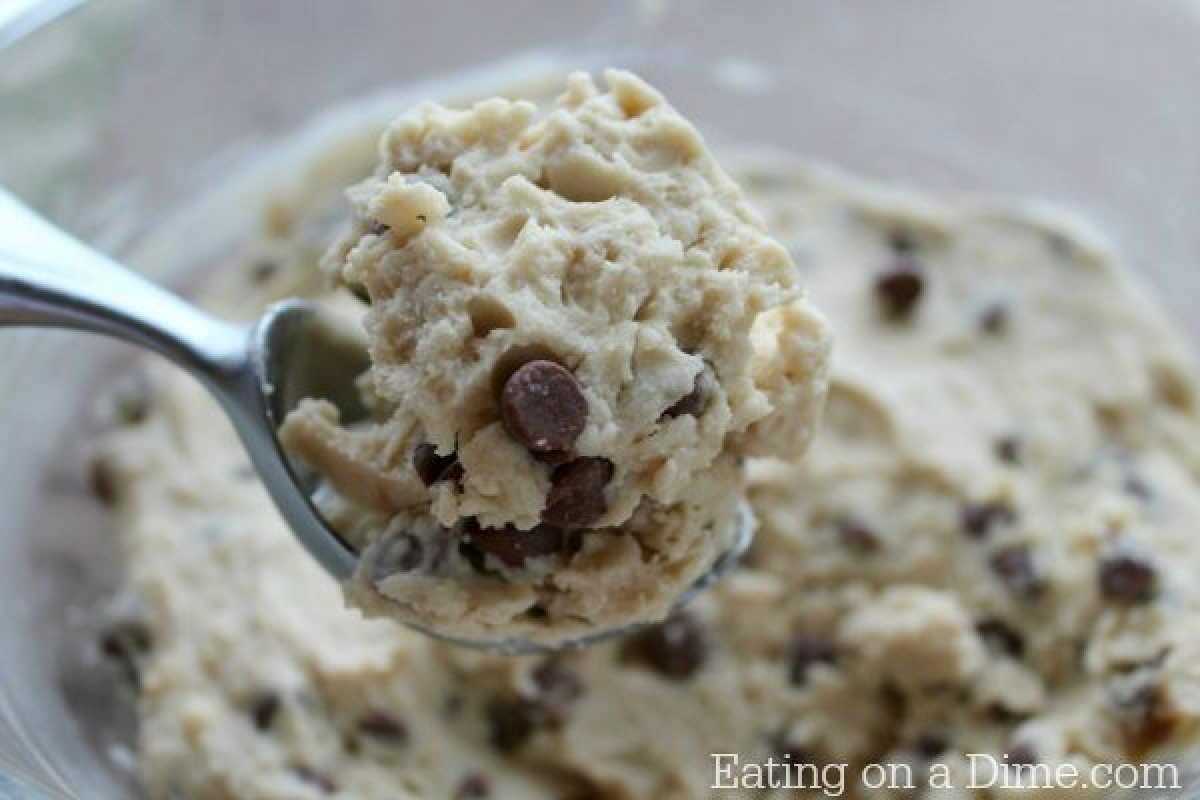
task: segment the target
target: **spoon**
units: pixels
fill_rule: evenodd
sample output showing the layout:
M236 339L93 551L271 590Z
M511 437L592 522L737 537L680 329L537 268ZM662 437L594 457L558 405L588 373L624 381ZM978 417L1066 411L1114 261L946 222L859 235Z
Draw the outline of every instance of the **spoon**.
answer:
M311 482L301 468L290 463L275 433L289 411L304 397L325 398L339 408L342 419L350 424L366 416L354 382L370 363L363 341L316 304L295 298L273 304L255 324L233 324L206 313L69 236L0 187L0 326L38 326L66 328L110 336L160 354L195 376L214 395L233 424L261 480L296 538L339 583L352 577L359 554L325 521L310 499ZM753 537L754 517L747 505L739 511L734 545L685 593L682 603L732 568ZM466 640L421 627L423 632L455 643L509 653L546 651L552 647L522 640ZM639 625L599 631L559 646L577 646L629 632Z

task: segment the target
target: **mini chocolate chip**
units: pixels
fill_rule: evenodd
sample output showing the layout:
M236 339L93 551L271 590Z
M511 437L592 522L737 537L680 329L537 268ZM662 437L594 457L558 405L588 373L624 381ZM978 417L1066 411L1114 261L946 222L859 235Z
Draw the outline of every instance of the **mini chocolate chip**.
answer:
M491 796L491 788L490 783L482 773L470 773L463 777L455 791L454 800L482 800Z
M362 733L375 739L398 745L406 743L409 737L408 728L402 720L386 712L378 710L373 710L368 712L357 721L356 728Z
M512 567L521 567L528 559L555 555L567 551L569 540L562 529L546 524L541 524L525 532L511 525L499 529L479 527L475 522L473 525L464 525L464 533L472 544L484 553L492 555L506 565Z
M999 437L994 441L993 450L995 457L1001 462L1012 465L1020 465L1022 458L1022 452L1023 448L1021 438L1015 435L1008 435Z
M896 719L902 719L907 715L909 707L909 700L905 692L893 681L888 679L879 689L880 702L885 709L889 717Z
M927 732L918 736L913 744L912 750L924 759L933 759L946 752L949 748L949 743L947 738L944 734L936 732Z
M1153 491L1148 483L1138 475L1128 475L1124 480L1122 484L1123 491L1133 497L1144 502L1147 502L1153 499Z
M788 732L780 732L769 738L770 747L774 754L793 765L816 764L815 759L811 750L795 741Z
M393 574L411 572L422 565L425 549L420 539L411 534L402 534L375 543L370 546L368 552L374 580L379 581Z
M256 728L261 731L266 731L271 727L281 708L282 702L280 695L275 691L268 689L256 691L251 697L247 709Z
M556 659L550 658L538 666L531 675L537 694L528 700L534 704L533 713L536 723L544 725L556 725L565 722L571 708L584 695L584 686L579 675Z
M1003 756L1004 763L1011 765L1033 765L1039 763L1040 760L1035 749L1030 744L1021 742L1014 742L1008 747L1007 751Z
M443 715L449 719L455 718L462 712L466 705L466 700L462 693L457 691L452 691L443 699L442 708Z
M1144 604L1153 600L1157 592L1158 572L1154 564L1146 555L1127 550L1105 554L1101 557L1098 572L1099 589L1105 599L1122 604Z
M509 434L533 453L567 452L571 450L585 427L588 411L587 401L578 380L566 369L557 363L546 360L534 360L525 364L512 373L505 383L501 393L500 407L503 423Z
M708 407L714 387L715 381L710 368L706 364L695 377L692 390L677 401L663 413L664 417L672 418L685 415L700 417Z
M915 236L908 230L897 228L889 232L888 237L888 244L894 253L904 255L910 254L916 250L918 242Z
M922 296L925 286L925 281L922 268L912 259L901 255L884 271L877 278L875 284L876 297L883 311L889 318L900 319L909 317L915 309Z
M857 517L848 515L838 519L836 523L836 531L843 544L849 548L862 553L872 553L878 550L880 546L880 538L873 528Z
M612 462L601 457L585 457L560 466L553 471L545 508L541 514L542 522L565 529L584 528L592 524L606 512L608 507L605 490L613 475L614 469Z
M111 464L104 457L97 457L91 460L88 470L88 483L91 494L95 497L105 506L110 507L115 504L118 492L115 478Z
M1068 259L1073 258L1075 251L1075 247L1072 241L1064 234L1057 232L1051 232L1046 234L1046 241L1049 248L1054 255L1062 259Z
M371 219L367 223L367 233L375 235L382 235L390 230L389 226L377 220Z
M498 699L488 704L485 713L489 724L491 745L503 753L510 753L521 747L534 733L535 725L531 712L531 704L520 699Z
M810 668L819 664L832 665L837 662L838 654L834 642L827 637L803 634L799 634L792 637L787 647L786 661L790 683L794 686L802 686L806 683Z
M1001 724L1010 725L1019 723L1027 720L1032 716L1031 712L1012 709L1001 702L996 702L986 707L986 711L989 718L994 722Z
M312 769L308 767L301 766L293 768L293 774L300 780L317 788L327 794L334 794L337 790L337 784L332 778L325 774Z
M1008 329L1010 313L1008 306L1004 302L997 301L987 304L979 313L979 327L982 332L994 336L1002 334Z
M140 661L150 650L152 646L151 635L148 628L141 622L136 620L125 620L113 624L101 634L100 643L101 652L119 667L123 677L129 685L135 688L140 686Z
M462 476L462 467L455 452L444 456L438 454L436 446L430 443L421 443L413 450L413 466L418 476L426 487L442 481L449 480L456 480Z
M977 622L975 628L977 633L989 648L1016 658L1020 658L1024 655L1025 645L1023 636L1000 618L988 617Z
M101 649L107 655L114 657L123 657L130 654L137 656L144 655L151 649L152 643L150 632L142 622L135 620L123 620L112 625L102 634L101 643Z
M279 266L277 262L271 260L263 259L254 263L251 267L250 274L252 283L260 285L267 282L278 272Z
M146 420L149 415L154 391L150 379L143 370L135 370L122 379L114 390L113 409L117 421L124 425L131 426L140 424Z
M1114 687L1110 697L1129 755L1136 757L1163 744L1174 732L1179 720L1178 714L1171 706L1165 690L1154 670L1125 678Z
M372 302L369 292L364 284L354 284L347 287L351 294L364 305L370 306Z
M1026 599L1031 599L1040 595L1044 589L1044 583L1038 574L1030 548L1024 544L1016 544L999 549L992 554L989 560L989 564L992 570L1015 596Z
M703 624L693 615L686 611L678 611L662 623L646 628L627 639L622 650L623 660L643 663L664 677L674 680L685 680L694 676L707 660L710 649L709 636Z
M963 507L961 514L961 525L964 531L973 538L979 539L985 537L995 525L1010 524L1015 521L1016 517L1015 511L1006 504L999 502L990 502L982 504L969 504Z

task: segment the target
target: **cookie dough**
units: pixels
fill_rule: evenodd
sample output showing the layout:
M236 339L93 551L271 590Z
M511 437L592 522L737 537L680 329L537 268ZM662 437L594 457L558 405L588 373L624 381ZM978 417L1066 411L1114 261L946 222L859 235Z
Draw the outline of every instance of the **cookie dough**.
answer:
M1200 424L1195 363L1179 332L1086 230L1013 204L910 193L772 154L729 157L733 175L790 251L800 279L838 326L838 344L825 423L805 461L752 460L750 494L762 526L745 564L667 623L632 637L553 658L496 656L457 648L343 607L340 591L284 529L217 406L189 378L154 368L143 411L107 439L102 455L139 613L119 630L135 632L123 652L140 675L140 766L152 798L323 800L330 798L704 800L713 797L713 753L737 753L744 764L787 755L793 762L850 763L848 798L985 798L982 793L925 789L928 764L949 764L961 788L969 753L1055 765L1160 760L1195 744L1200 711L1200 537ZM288 204L293 219L214 277L207 303L229 315L252 318L268 301L306 289L321 299L311 232L337 198ZM913 792L868 792L852 785L857 766L872 760L910 764L918 786ZM722 794L781 800L793 792L741 790ZM263 259L277 267L263 282Z
M586 74L574 74L554 107L540 117L533 102L492 98L461 111L427 103L393 123L382 137L376 173L349 191L355 221L324 259L335 280L365 296L372 366L362 380L373 420L343 426L332 403L309 399L290 415L280 431L285 445L327 479L318 505L363 553L348 596L365 610L468 640L556 643L640 622L662 620L686 591L735 545L744 524L743 460L750 455L798 456L808 444L825 391L828 336L823 319L803 300L795 267L692 128L656 91L629 73L612 70L603 94Z

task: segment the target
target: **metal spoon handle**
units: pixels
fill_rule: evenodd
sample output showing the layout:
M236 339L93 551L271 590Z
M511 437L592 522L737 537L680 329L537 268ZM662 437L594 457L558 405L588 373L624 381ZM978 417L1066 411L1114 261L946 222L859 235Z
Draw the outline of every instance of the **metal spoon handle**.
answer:
M62 327L108 335L157 352L205 380L238 367L245 358L247 330L215 318L121 266L53 226L4 189L0 188L0 326L22 325Z

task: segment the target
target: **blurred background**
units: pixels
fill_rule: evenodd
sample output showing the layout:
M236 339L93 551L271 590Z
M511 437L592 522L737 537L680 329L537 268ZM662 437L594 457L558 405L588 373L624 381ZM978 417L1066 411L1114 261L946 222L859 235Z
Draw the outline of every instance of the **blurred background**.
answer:
M1138 272L1158 287L1168 309L1200 339L1200 229L1196 212L1200 199L1200 2L1098 2L1094 0L870 0L747 2L643 0L639 2L340 0L0 0L0 182L71 230L116 255L129 254L155 225L328 109L366 95L419 86L404 97L436 97L453 74L500 79L530 63L589 68L612 65L633 67L662 89L718 147L733 142L770 145L866 174L920 187L1031 196L1073 209L1108 234ZM0 429L4 484L0 489L0 653L0 797L69 796L99 798L128 796L128 718L79 653L80 629L116 579L111 542L97 529L97 510L84 501L79 466L61 466L60 454L72 451L72 414L120 351L115 345L53 333L5 332L0 384L7 405Z

